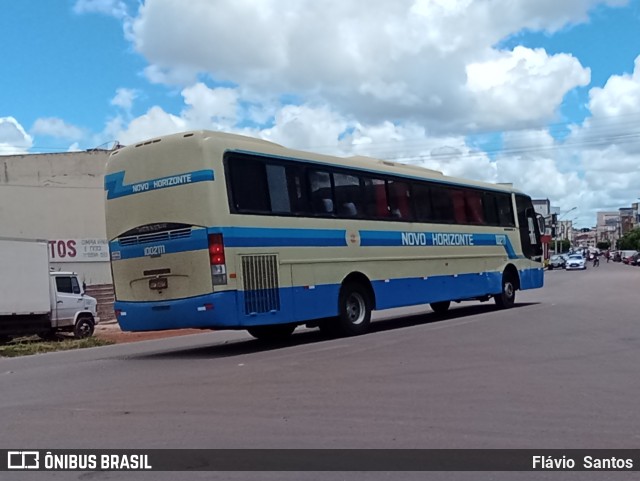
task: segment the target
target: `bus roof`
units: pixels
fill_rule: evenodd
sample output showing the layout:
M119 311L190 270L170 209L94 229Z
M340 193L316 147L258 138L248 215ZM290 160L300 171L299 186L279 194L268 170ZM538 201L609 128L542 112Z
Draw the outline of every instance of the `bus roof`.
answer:
M204 130L171 134L137 143L114 152L112 156L117 153L150 145L158 145L162 141L173 143L182 141L186 138L196 138L205 144L210 141L220 144L227 150L270 156L284 159L301 160L359 169L364 171L398 175L404 177L425 179L486 189L508 192L521 193L518 189L513 188L510 184L497 184L456 177L446 176L442 172L415 165L411 165L364 156L339 157L286 148L281 145L266 140L235 134Z

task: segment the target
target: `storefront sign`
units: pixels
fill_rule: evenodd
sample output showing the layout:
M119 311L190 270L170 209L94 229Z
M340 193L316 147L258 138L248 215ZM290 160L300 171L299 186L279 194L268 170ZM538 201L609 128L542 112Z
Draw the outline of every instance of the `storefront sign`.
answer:
M51 262L92 262L109 261L109 253L108 242L106 239L86 238L81 239L61 239L49 241L49 254Z

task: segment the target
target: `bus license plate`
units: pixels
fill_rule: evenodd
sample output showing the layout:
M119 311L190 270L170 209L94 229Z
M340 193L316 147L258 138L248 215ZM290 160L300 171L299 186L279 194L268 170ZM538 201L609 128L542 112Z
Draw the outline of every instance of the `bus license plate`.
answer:
M158 278L154 279L150 279L149 282L149 288L153 290L160 290L167 289L168 285L168 279L166 278Z

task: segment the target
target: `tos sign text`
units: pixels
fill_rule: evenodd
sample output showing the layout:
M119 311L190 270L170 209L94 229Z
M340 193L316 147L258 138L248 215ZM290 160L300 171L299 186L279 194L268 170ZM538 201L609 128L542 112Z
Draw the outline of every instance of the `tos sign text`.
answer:
M108 243L106 239L85 238L83 239L65 239L49 240L49 255L51 262L84 262L109 261L109 256Z

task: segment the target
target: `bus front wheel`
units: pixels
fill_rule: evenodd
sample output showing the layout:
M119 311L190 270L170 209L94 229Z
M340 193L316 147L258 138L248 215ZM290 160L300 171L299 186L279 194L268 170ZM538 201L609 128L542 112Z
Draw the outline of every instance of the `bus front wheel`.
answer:
M262 341L281 341L287 339L292 334L296 327L296 324L279 324L277 325L255 326L247 328L248 333L255 338Z
M502 279L502 292L498 295L494 296L495 302L498 308L503 309L509 308L513 306L515 302L516 292L516 282L512 274L508 272L504 272Z

